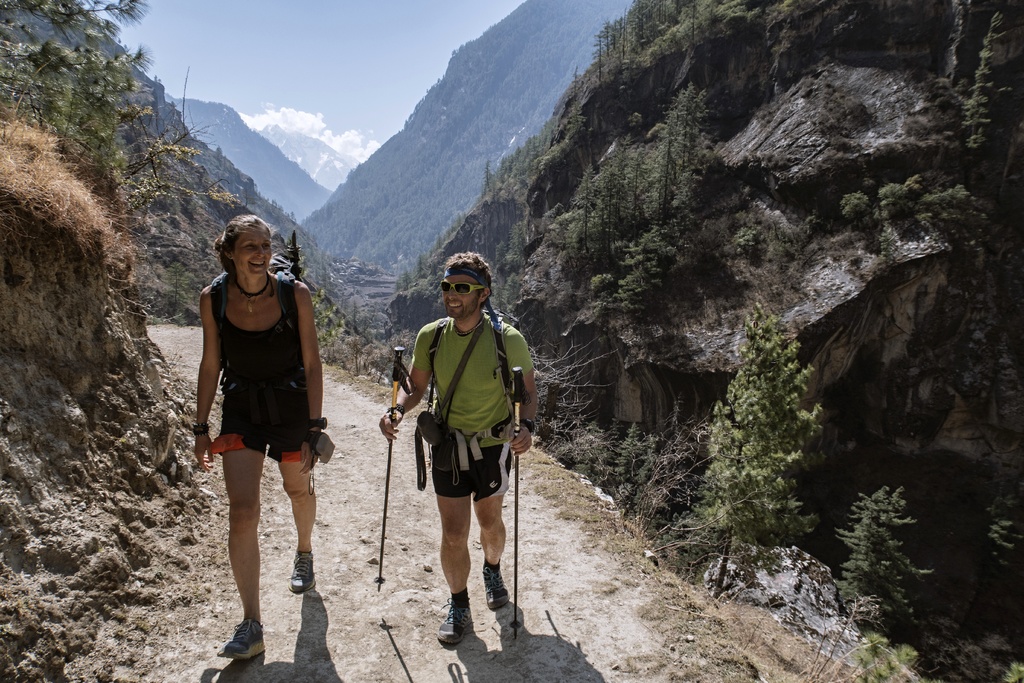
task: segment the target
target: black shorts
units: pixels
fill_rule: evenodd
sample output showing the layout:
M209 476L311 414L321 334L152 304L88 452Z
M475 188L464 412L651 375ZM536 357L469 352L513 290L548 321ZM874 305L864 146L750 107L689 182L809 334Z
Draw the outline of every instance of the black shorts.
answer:
M476 461L470 455L468 471L459 470L457 466L448 471L437 468L437 457L433 458L432 469L432 479L435 492L438 496L457 498L475 494L474 500L478 501L489 496L503 494L508 490L511 467L510 447L508 443L501 443L481 449L483 459Z
M277 395L279 411L284 422L276 425L253 423L248 395L225 396L220 432L211 449L214 453L228 452L245 447L262 453L279 462L301 462L301 446L309 429L308 401L305 393L278 391Z

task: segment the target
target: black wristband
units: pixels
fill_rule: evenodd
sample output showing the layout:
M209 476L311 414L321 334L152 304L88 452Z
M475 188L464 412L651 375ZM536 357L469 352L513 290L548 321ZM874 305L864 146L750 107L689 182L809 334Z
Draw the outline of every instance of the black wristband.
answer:
M209 436L209 427L208 423L204 422L202 423L193 423L192 428L193 433L195 437L205 436Z
M396 404L393 409L404 416L405 412L405 406L401 404Z
M534 420L527 418L522 418L520 421L521 425L527 429L531 434L535 433L535 425Z
M324 417L314 419L310 419L308 423L308 429L318 428L324 431L327 427L327 419Z

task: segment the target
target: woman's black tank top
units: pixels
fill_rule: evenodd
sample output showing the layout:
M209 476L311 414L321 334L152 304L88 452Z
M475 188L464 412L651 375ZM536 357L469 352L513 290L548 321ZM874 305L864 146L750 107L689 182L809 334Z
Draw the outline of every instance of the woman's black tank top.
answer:
M302 365L301 348L298 330L282 315L278 323L270 329L261 331L246 331L237 327L225 316L221 331L222 351L225 356L226 366L229 371L242 377L254 381L262 381L276 379L291 375Z

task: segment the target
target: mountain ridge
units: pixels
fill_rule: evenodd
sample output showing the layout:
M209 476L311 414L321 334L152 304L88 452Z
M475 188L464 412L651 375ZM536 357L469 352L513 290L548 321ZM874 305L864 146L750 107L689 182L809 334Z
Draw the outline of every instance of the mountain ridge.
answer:
M291 159L273 142L248 126L234 109L223 103L187 99L183 101L174 100L196 138L202 140L213 149L219 149L237 168L251 177L262 195L279 205L298 219L303 218L321 206L330 195L330 189L318 184L302 166Z
M391 267L409 267L461 213L469 209L485 183L487 165L495 169L512 145L539 131L575 74L591 64L593 37L607 19L621 14L630 3L619 0L528 0L480 37L455 50L444 75L419 102L401 130L357 168L324 205L302 222L325 248L342 257L352 255Z

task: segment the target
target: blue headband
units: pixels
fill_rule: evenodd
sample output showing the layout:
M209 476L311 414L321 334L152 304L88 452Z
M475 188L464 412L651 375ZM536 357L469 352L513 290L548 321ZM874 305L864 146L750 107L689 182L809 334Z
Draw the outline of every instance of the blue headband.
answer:
M450 268L445 271L443 278L447 278L453 275L463 275L471 277L479 284L485 287L489 287L486 281L474 270L463 268ZM490 318L492 325L496 331L501 332L501 322L497 313L491 304L489 296L484 304Z

